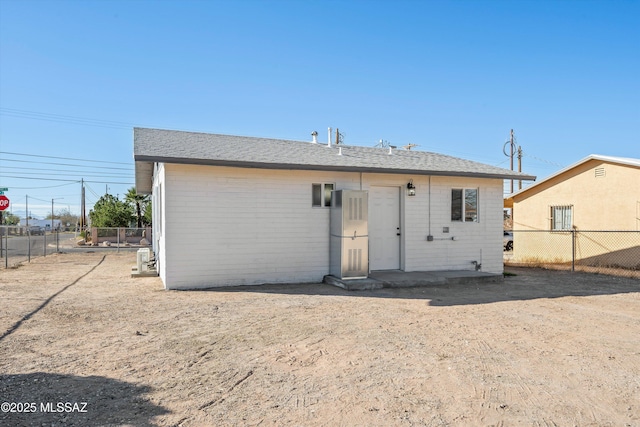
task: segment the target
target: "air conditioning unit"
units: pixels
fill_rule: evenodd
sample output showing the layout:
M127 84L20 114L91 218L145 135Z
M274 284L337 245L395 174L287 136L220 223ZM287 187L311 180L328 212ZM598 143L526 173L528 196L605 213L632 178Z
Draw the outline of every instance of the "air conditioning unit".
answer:
M150 255L151 253L149 248L142 248L137 251L137 269L138 273L148 272L148 264L150 259Z

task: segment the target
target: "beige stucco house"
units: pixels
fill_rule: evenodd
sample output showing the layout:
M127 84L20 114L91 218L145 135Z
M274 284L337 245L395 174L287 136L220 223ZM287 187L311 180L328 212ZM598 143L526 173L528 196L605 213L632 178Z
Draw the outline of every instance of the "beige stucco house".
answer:
M616 238L610 231L640 231L640 159L591 155L576 163L506 198L505 207L512 208L514 239L514 261L529 262L533 260L563 262L575 251L577 259L587 259L630 249L640 247L640 233L618 233ZM572 231L580 232L578 240L572 242ZM533 231L544 231L547 233L537 233Z

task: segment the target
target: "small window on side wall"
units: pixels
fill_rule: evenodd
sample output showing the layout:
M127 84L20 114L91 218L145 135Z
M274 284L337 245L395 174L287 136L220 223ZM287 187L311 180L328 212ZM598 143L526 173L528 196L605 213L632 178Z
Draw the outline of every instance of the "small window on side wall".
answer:
M571 230L572 226L572 205L567 205L565 206L551 206L551 231Z
M451 189L451 221L470 222L478 222L478 189Z
M334 183L313 183L312 186L312 207L331 207L331 193L334 189Z

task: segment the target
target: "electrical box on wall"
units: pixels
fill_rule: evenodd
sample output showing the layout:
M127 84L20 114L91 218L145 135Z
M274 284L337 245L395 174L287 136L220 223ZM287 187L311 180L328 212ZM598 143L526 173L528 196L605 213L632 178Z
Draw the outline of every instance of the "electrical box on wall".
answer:
M330 218L330 272L333 276L343 279L366 278L368 274L368 191L350 190L332 191L332 200Z
M434 236L432 235L428 235L427 237L427 241L432 241L434 240Z

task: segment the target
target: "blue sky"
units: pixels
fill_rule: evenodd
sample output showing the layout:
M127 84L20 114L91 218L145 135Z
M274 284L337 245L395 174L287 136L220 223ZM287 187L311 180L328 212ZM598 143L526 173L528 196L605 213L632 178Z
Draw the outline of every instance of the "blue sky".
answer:
M353 1L143 1L114 1L0 0L0 152L0 187L8 187L14 213L23 215L26 194L33 216L44 217L54 204L79 212L81 176L87 171L89 206L107 191L121 196L133 185L132 126L141 126L309 141L311 132L317 130L324 141L329 126L341 129L345 144L372 146L382 139L394 145L419 144L416 149L439 152L508 168L503 146L511 128L524 152L523 170L541 179L591 154L640 158L640 1ZM94 160L81 162L32 155Z

